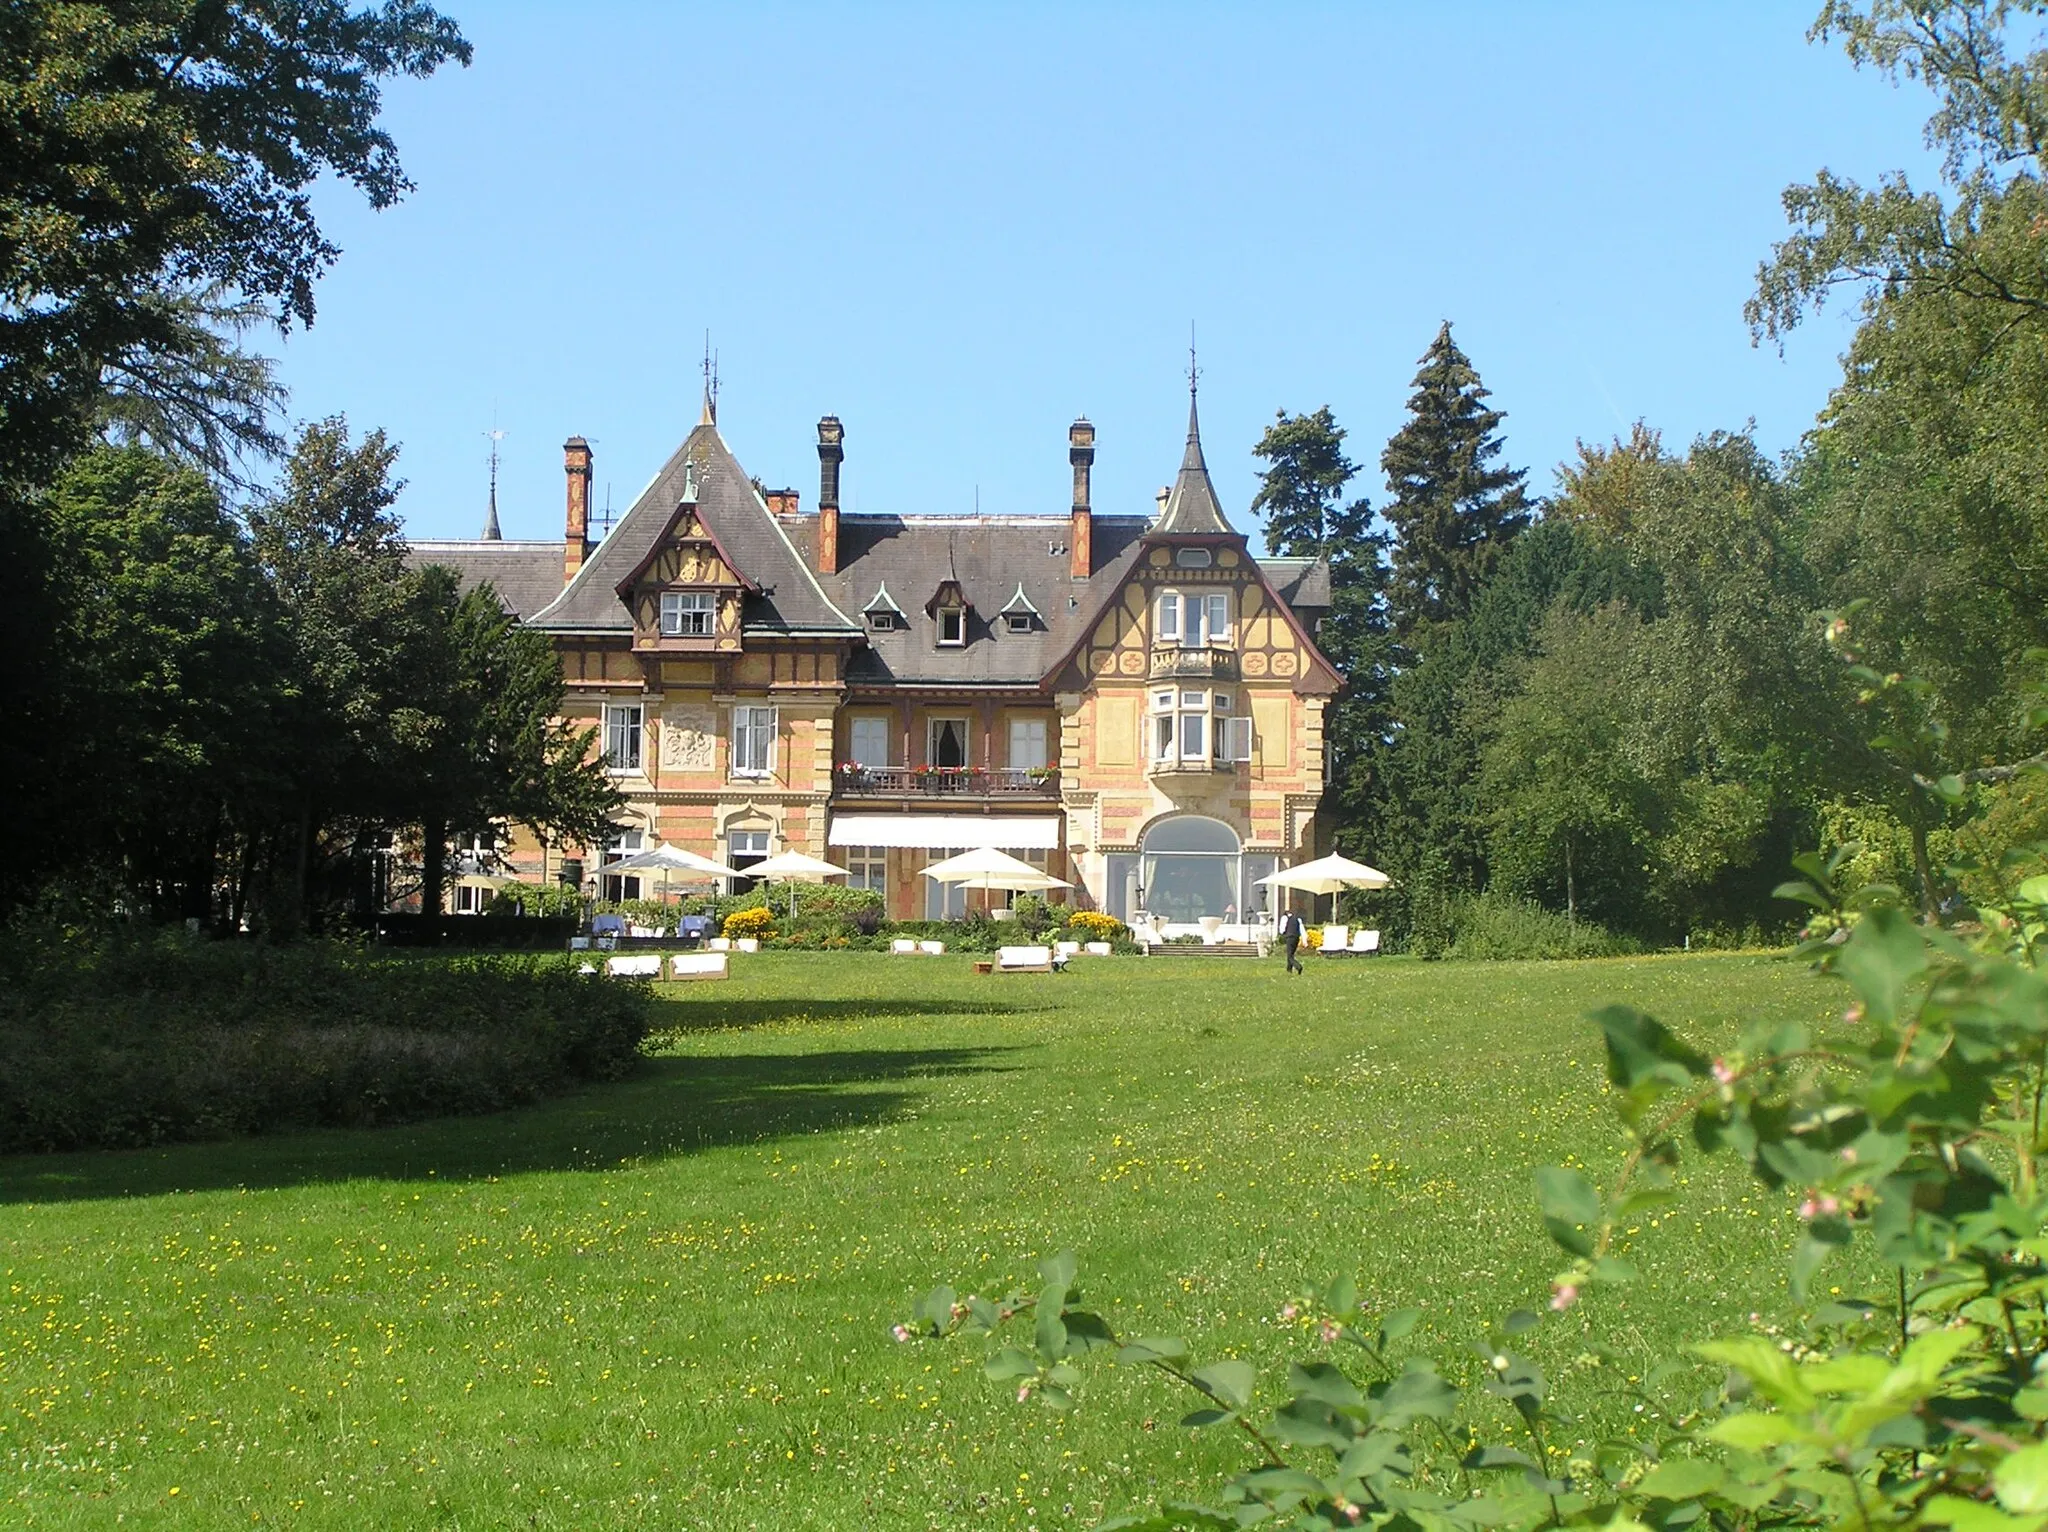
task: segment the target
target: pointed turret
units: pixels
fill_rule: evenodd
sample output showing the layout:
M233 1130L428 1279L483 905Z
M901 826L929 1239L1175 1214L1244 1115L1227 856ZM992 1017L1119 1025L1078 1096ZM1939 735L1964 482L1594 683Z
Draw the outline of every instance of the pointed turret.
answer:
M1200 439L1196 397L1191 388L1189 426L1185 452L1177 480L1169 493L1163 510L1151 531L1153 535L1236 535L1221 510L1205 462Z

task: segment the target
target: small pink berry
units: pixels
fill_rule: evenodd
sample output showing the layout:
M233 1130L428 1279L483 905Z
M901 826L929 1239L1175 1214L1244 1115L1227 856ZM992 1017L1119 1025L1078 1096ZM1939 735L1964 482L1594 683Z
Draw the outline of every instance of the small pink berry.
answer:
M1028 1383L1018 1387L1016 1398L1018 1403L1027 1402L1031 1390Z
M906 1342L912 1338L912 1333L908 1326L899 1323L892 1327L892 1334L897 1342L901 1343Z
M1844 1010L1843 1017L1844 1021L1850 1024L1858 1024L1865 1018L1866 1012L1864 1006L1860 1002L1851 1005Z
M1284 1321L1291 1321L1295 1319L1299 1311L1296 1305L1288 1302L1280 1311L1280 1318Z
M1721 1059L1715 1059L1711 1067L1711 1072L1715 1080L1722 1085L1732 1084L1736 1077L1736 1072Z
M1567 1282L1556 1285L1550 1304L1552 1310L1558 1312L1566 1311L1575 1304L1579 1295L1579 1290L1576 1284Z
M1323 1342L1332 1343L1339 1337L1340 1331L1338 1326L1332 1321L1326 1319L1321 1323L1319 1333Z

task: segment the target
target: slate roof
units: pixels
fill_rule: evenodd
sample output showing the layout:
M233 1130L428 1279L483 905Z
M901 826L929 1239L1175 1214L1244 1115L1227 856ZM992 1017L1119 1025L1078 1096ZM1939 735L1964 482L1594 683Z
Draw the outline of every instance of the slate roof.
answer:
M1331 580L1330 567L1326 558L1290 558L1270 557L1258 560L1277 596L1297 612L1311 610L1319 614L1327 611L1331 604Z
M523 620L530 618L561 594L564 553L563 541L514 541L492 540L422 540L408 543L409 556L417 563L442 565L457 571L464 593L487 580L493 586L509 614Z
M1020 517L842 515L839 536L839 575L823 578L841 609L862 610L881 583L911 609L906 626L866 633L867 647L853 653L847 677L850 684L1036 685L1072 647L1138 557L1146 519L1097 515L1092 521L1093 576L1078 580L1071 574L1070 523L1066 517ZM940 648L935 644L935 624L922 610L923 602L946 579L956 580L970 604L966 645ZM1028 633L1011 633L999 616L1021 587L1042 618Z
M1181 468L1153 532L1154 536L1197 535L1234 535L1234 530L1221 510L1203 457L1195 398L1191 393L1188 435Z
M588 632L631 631L631 616L615 587L641 565L669 525L683 497L687 467L697 458L697 515L757 589L744 596L741 627L746 634L853 634L861 627L827 595L810 566L720 438L714 423L699 423L566 587L529 621L542 630Z

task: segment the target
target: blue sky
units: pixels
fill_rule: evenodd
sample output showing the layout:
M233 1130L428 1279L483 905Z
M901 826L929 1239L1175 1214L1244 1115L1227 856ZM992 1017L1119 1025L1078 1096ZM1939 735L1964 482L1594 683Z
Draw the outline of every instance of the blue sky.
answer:
M1784 230L1779 192L1823 166L1866 179L1900 165L1926 180L1925 96L1852 70L1837 50L1804 41L1815 4L685 6L447 2L477 48L474 67L389 90L386 116L417 191L378 215L336 190L321 213L345 255L321 287L319 323L281 346L294 418L342 413L403 443L401 512L414 536L473 536L483 519L487 428L503 428L500 510L508 537L561 535L561 441L579 432L596 443L596 495L623 510L697 418L704 331L720 353L723 434L752 474L816 502L815 420L834 412L846 422L845 505L864 511L1062 512L1067 502L1066 424L1082 412L1098 425L1097 509L1145 512L1181 454L1189 322L1200 346L1204 443L1225 505L1246 529L1257 467L1248 450L1276 411L1332 406L1377 504L1379 449L1398 426L1417 357L1446 317L1507 414L1507 453L1544 492L1577 438L1607 438L1642 416L1674 442L1751 420L1768 450L1796 444L1836 377L1846 318L1809 325L1786 348L1753 347L1739 314L1758 261Z

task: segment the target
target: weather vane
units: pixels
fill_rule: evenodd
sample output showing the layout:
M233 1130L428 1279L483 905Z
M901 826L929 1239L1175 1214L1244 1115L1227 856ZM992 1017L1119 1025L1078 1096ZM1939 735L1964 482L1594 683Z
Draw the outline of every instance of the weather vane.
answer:
M499 460L499 445L506 433L496 425L494 411L494 423L491 429L484 433L490 441L489 458L489 497L486 523L482 534L483 540L502 540L496 496Z
M1200 373L1196 358L1195 335L1194 324L1191 320L1190 329L1189 363L1186 374L1190 385L1191 397L1197 392Z

